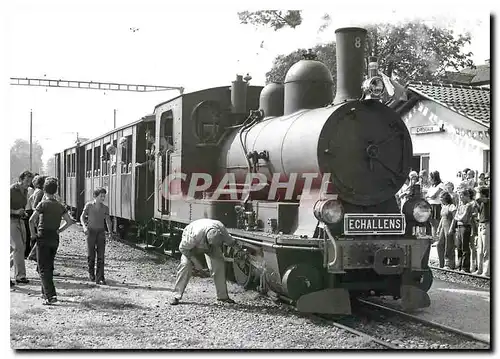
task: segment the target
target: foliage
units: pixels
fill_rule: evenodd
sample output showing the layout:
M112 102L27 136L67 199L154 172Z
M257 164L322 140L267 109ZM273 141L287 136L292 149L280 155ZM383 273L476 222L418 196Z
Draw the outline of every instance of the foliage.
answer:
M378 56L381 71L389 76L396 75L403 84L412 81L441 81L446 68L453 68L458 71L464 68L474 66L471 52L466 53L462 52L463 47L471 42L470 34L459 34L455 37L452 30L436 27L431 27L421 22L416 21L398 25L378 24L368 27L368 53Z
M19 176L23 171L28 170L30 166L29 155L29 142L23 139L16 139L10 150L10 175L11 183L17 182ZM43 150L42 146L36 141L34 141L32 149L32 172L37 173L43 173L43 164L42 160Z
M268 26L272 28L276 31L286 26L293 28L299 26L302 22L301 10L290 10L286 11L276 10L267 10L265 11L247 12L249 11L238 12L238 16L241 24L252 24L255 26Z
M445 69L452 67L457 70L474 66L471 56L471 52L463 53L462 49L466 44L470 44L470 34L460 34L456 37L451 30L435 27L430 27L420 22L411 22L397 25L387 24L379 24L368 26L367 56L371 54L379 57L380 70L390 77L394 75L400 83L404 84L410 81L430 81L437 82L444 79ZM274 59L272 68L266 75L267 82L283 82L287 71L298 60L303 49L299 49L287 55L279 55ZM312 50L318 53L318 59L324 62L331 71L335 81L336 75L335 42L322 45L318 45Z

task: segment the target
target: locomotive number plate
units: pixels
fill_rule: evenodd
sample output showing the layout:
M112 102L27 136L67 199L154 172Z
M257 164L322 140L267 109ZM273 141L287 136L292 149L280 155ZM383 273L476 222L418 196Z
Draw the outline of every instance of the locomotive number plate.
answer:
M346 214L344 217L344 235L365 235L374 234L378 235L391 234L405 234L405 218L403 214Z

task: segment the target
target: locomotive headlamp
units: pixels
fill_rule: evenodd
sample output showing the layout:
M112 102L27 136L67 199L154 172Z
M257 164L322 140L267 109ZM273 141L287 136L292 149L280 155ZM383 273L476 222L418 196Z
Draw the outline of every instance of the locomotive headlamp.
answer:
M363 82L363 90L365 94L370 96L371 97L381 97L385 89L385 86L382 78L377 76L368 79Z
M412 212L414 218L417 222L422 223L426 222L430 217L431 215L431 206L427 202L423 200L420 200L415 203L413 207Z
M315 203L314 207L313 212L315 216L318 220L329 224L333 224L339 222L343 218L344 212L342 205L338 200L328 199L330 200L320 200Z

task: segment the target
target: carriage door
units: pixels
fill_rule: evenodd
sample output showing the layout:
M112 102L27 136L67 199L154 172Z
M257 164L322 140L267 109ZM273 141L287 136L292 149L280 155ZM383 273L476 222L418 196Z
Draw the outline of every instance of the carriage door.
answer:
M164 112L161 116L159 139L159 147L158 151L159 157L159 170L160 178L164 181L170 173L170 157L173 150L173 114L172 109L168 111ZM161 199L161 208L159 208L162 214L166 214L170 213L170 207L169 203L168 196L163 196Z

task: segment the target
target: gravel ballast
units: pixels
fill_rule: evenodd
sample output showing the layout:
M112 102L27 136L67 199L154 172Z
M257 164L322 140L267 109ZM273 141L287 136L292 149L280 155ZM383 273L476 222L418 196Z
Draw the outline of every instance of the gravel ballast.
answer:
M11 292L11 348L16 349L374 349L378 347L367 339L356 336L334 326L297 313L285 306L275 303L253 291L245 291L234 283L228 283L229 295L238 302L234 304L217 303L215 299L215 289L211 278L192 277L181 304L177 306L169 306L175 280L177 260L148 253L116 240L106 241L106 275L107 285L97 285L87 280L85 237L79 227L75 225L62 234L54 269L62 274L54 279L59 301L55 306L42 306L39 276L35 271L35 262L27 261L27 272L30 283L26 285L17 285Z

